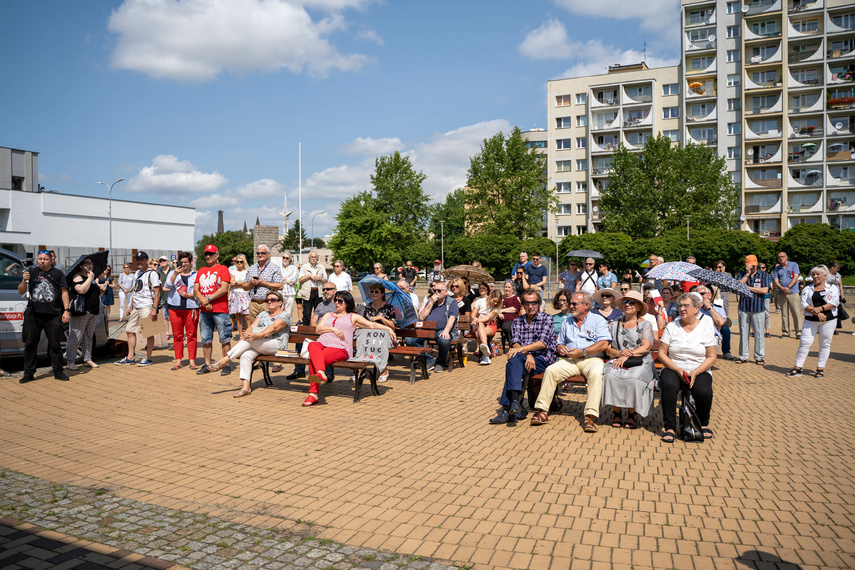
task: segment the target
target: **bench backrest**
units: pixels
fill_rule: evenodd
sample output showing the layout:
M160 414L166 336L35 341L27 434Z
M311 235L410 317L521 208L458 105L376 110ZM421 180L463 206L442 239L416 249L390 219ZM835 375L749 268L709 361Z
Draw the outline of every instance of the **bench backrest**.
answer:
M396 329L396 335L401 338L434 339L436 335L437 325L436 321L419 321L407 327Z

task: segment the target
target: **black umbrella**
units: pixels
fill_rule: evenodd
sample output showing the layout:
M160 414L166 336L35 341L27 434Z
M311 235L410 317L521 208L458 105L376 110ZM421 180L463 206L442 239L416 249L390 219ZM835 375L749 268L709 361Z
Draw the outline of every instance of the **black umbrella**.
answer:
M724 273L701 268L686 272L691 276L696 277L698 281L710 284L721 290L731 292L745 296L752 294L747 285L732 277Z
M585 249L580 250L572 250L565 255L568 257L581 257L585 258L589 257L594 258L603 258L604 256L598 252Z
M96 278L100 276L109 264L108 261L108 256L109 252L105 250L106 251L99 251L94 253L81 255L71 267L67 270L66 275L67 279L72 278L77 271L81 263L88 258L92 260L93 266L93 272Z

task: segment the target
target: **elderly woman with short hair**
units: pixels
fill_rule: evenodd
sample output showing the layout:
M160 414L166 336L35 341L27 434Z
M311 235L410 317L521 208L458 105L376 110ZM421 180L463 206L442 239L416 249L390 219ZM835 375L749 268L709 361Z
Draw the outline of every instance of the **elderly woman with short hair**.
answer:
M827 283L828 270L823 264L812 268L809 274L813 282L804 287L801 296L801 305L804 316L800 342L797 352L795 366L786 376L791 377L801 376L803 366L815 337L819 336L819 350L816 370L814 376L821 379L824 375L824 369L830 353L831 344L837 321L837 313L840 300L839 288L835 285Z
M702 431L705 438L713 438L713 432L708 427L713 396L711 368L717 359L717 341L711 319L701 319L699 313L704 300L697 292L682 294L678 299L679 318L667 325L660 341L659 360L664 366L660 373L660 383L665 433L661 440L666 443L673 443L677 426L677 415L676 410L678 395L682 388L688 388L695 401L697 414L703 427Z

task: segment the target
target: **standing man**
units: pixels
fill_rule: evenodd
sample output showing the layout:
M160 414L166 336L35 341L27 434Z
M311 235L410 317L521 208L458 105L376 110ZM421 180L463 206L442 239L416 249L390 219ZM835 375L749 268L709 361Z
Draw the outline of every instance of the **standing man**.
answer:
M800 273L799 266L794 262L790 262L786 253L782 251L778 255L778 264L773 268L774 286L778 290L777 301L778 307L781 311L782 325L782 338L790 338L790 317L792 314L796 338L800 338L801 322L800 323L801 304L798 285Z
M288 315L292 316L296 294L296 289L299 279L299 272L296 267L291 264L292 259L291 254L287 252L283 252L282 260L283 266L281 271L282 281L283 309ZM264 297L266 300L266 291ZM259 257L259 262L262 260Z
M269 290L282 291L284 287L282 272L277 265L270 263L270 248L263 244L257 247L256 252L257 262L248 268L242 288L250 293L249 324L253 323L260 312L266 311L266 296ZM290 263L291 258L289 253L283 253L283 265L286 259ZM285 306L283 303L283 311Z
M533 289L527 289L521 296L524 314L513 321L511 332L511 347L506 365L504 386L500 400L502 407L497 416L488 421L492 424L514 422L525 417L525 413L522 407L522 380L525 374L532 371L543 373L556 359L554 326L552 316L540 310L542 299L539 292Z
M18 293L23 295L29 291L29 300L24 313L22 335L24 343L24 373L19 383L27 383L33 381L37 366L37 351L42 331L45 331L54 378L63 381L69 381L67 375L63 372L61 340L63 332L62 325L70 322L69 298L65 275L51 265L51 257L48 251L40 250L37 255L37 266L23 272L22 279L17 288Z
M171 271L169 258L163 254L159 259L158 276L162 284L165 284L167 277ZM159 304L160 307L166 307L169 291L163 286L161 293ZM163 310L163 317L167 322L167 339L171 339L172 336L170 332L169 321L169 310Z
M126 357L114 364L121 365L130 365L147 366L153 364L151 359L154 347L154 336L146 337L146 356L137 364L135 360L135 352L138 335L142 334L140 320L149 318L155 323L159 313L159 302L162 285L157 273L154 269L149 268L149 259L147 253L139 250L136 255L136 259L138 266L134 279L133 296L127 308L128 324L125 330L128 344L128 353Z
M681 289L684 293L692 291L694 287L697 287L701 283L698 281L684 281L680 283ZM697 264L696 258L692 256L688 256L686 259L686 263Z
M446 283L438 281L433 283L425 300L424 306L418 313L418 320L423 321L433 321L437 323L436 339L438 354L437 359L428 354L427 361L427 368L438 373L442 372L450 351L450 340L457 337L457 322L459 314L458 302L452 297L447 296L447 288ZM421 346L425 339L407 339L407 344L414 346Z
M563 286L563 288L569 290L571 293L576 291L576 283L578 280L580 273L579 273L576 261L569 261L568 270L562 272L559 276Z
M442 264L441 260L435 260L433 270L427 274L427 281L429 289L433 283L438 281L441 282L445 282L445 278L442 274Z
M580 274L576 284L576 292L583 292L591 295L598 290L596 284L598 277L594 265L594 259L589 257L585 260L584 269Z
M335 312L334 298L337 291L337 285L332 282L326 282L322 288L322 299L314 309L310 322L312 326L317 326L319 319L328 313ZM296 364L292 373L286 376L286 380L293 380L306 377L304 364ZM332 365L326 369L326 374L329 381L332 381L334 374ZM298 354L301 352L303 344L299 343L295 348Z
M524 251L519 253L519 262L516 263L511 272L511 276L516 274L517 269L522 268L527 272L528 268L531 264L528 260L528 253Z
M737 274L736 279L748 286L752 294L740 296L738 307L738 319L740 331L740 353L735 362L740 364L748 361L749 341L749 329L754 331L754 353L756 365L765 365L764 355L765 351L764 323L765 317L765 296L768 292L772 282L771 276L767 273L759 270L757 256L748 254L745 259L745 270Z
M649 265L648 269L644 272L643 279L647 282L653 284L656 289L661 293L663 284L661 279L648 279L646 275L660 263L659 257L652 253L649 258Z
M591 294L583 293L575 293L570 303L570 317L563 322L557 341L556 352L560 359L546 369L535 405L536 412L531 421L531 425L542 425L548 421L548 411L557 385L569 376L582 375L587 381L587 399L584 411L583 428L585 432L592 433L598 431L596 423L599 413L602 396L604 360L599 356L610 344L612 339L606 320L599 315L590 313L592 302Z
M537 290L541 292L541 298L543 295L542 291L547 283L547 268L541 264L541 254L536 252L532 253L532 261L526 269L530 288Z
M418 276L418 271L414 267L413 260L407 260L404 269L403 269L401 277L406 280L410 289L415 289Z
M196 373L199 375L208 373L212 362L212 348L214 329L216 328L221 347L221 355L225 358L231 347L231 325L228 310L228 297L231 278L227 267L218 263L219 255L218 248L212 244L208 244L204 251L206 266L198 270L194 286L194 295L200 305L200 336L203 347L203 355L205 362ZM222 377L231 373L230 366L226 364L221 371Z
M318 263L319 257L317 251L312 251L309 255L309 263L301 265L299 281L301 285L300 292L303 308L303 317L302 322L305 324L309 323L314 309L320 301L320 296L319 292L321 287L327 280L326 270L323 265Z

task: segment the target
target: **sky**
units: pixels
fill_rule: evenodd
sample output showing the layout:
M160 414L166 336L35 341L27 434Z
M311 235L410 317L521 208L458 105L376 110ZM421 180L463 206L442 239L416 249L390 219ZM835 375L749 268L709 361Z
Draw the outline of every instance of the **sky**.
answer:
M196 238L216 230L217 210L224 210L225 230L261 223L281 226L286 193L291 225L297 217L300 182L305 231L321 237L334 229L340 201L370 187L375 158L398 150L428 177L422 186L435 202L465 183L470 158L478 153L483 140L518 126L523 130L546 127L546 81L606 72L607 65L640 62L646 41L648 66L675 65L679 58L679 3L674 0L527 0L431 0L86 0L4 0L0 5L4 31L0 36L7 81L0 93L0 146L39 152L40 185L60 193L107 197L107 189L97 183L126 179L113 187L113 199L195 207Z

